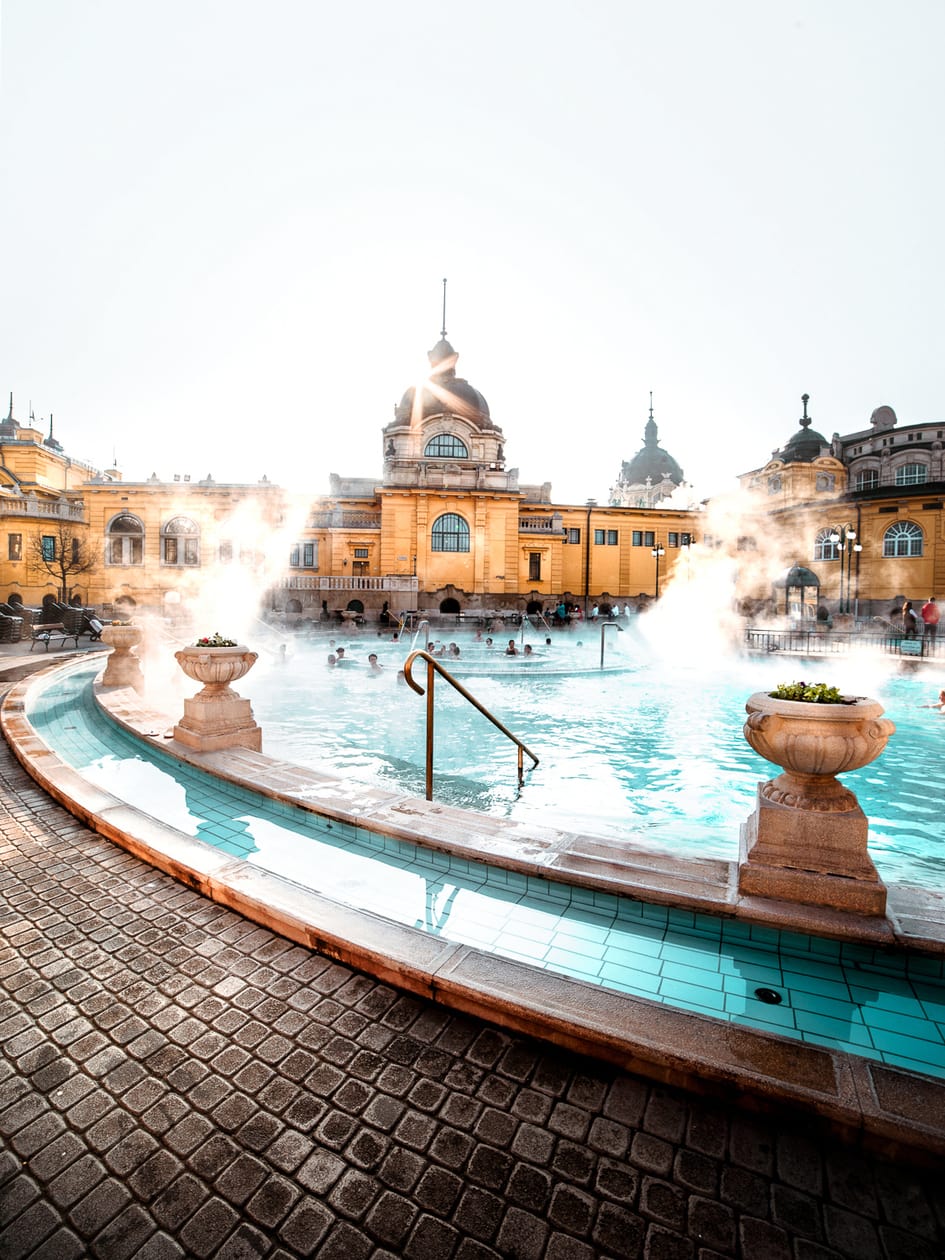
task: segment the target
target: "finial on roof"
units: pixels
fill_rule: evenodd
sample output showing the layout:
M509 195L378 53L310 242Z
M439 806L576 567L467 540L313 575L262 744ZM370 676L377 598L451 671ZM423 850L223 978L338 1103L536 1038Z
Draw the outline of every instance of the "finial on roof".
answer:
M653 392L651 389L650 396L649 418L652 422L653 418Z
M811 418L807 415L807 406L809 399L809 394L804 393L801 397L803 405L803 414L800 420L800 425L805 428L810 426L812 422Z
M11 422L13 421L13 393L11 390L10 394L9 411L8 415L6 419Z
M443 278L442 282L443 288L442 315L442 320L441 337L445 340L447 336L446 321L446 295L447 279Z

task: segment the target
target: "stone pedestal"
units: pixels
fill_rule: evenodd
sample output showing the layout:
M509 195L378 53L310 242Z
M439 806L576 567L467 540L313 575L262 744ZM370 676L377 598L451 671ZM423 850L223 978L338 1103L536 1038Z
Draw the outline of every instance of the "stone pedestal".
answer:
M884 915L886 907L886 890L867 851L868 822L852 793L852 808L841 812L822 812L802 809L765 798L763 785L759 785L755 811L740 830L739 873L738 885L740 894L812 904L864 915Z
M144 680L139 660L133 651L141 639L142 633L139 627L131 625L105 625L100 633L101 640L110 646L112 650L109 655L101 682L106 686L129 686L140 692L144 690Z
M217 648L191 647L180 650L175 655L181 667L188 676L204 683L203 689L195 696L184 701L184 715L174 729L174 738L196 751L216 751L231 747L243 747L261 752L262 744L261 730L254 719L250 701L239 696L228 684L245 675L259 657L242 645Z
M852 698L840 705L775 700L766 693L755 693L746 704L745 737L757 753L785 769L780 776L759 785L755 811L740 830L739 894L789 901L871 916L886 914L886 890L867 851L868 822L854 794L837 781L835 774L867 765L881 753L895 729L876 700Z

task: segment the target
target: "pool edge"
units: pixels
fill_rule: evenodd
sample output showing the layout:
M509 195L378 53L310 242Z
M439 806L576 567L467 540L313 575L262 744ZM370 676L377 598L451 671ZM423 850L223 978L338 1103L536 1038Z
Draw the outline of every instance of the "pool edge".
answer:
M816 1046L611 991L447 942L347 906L219 852L164 825L91 785L57 758L36 733L26 717L26 695L39 681L34 676L12 686L0 709L0 725L17 760L41 787L96 832L219 903L298 942L407 990L508 1028L597 1058L657 1080L766 1106L800 1108L849 1138L921 1159L945 1155L945 1123L931 1124L929 1117L945 1116L945 1082L893 1068L834 1049ZM119 723L138 735L155 729L155 713L143 707L134 692L109 691L110 707L123 710ZM224 753L182 756L162 741L165 751L212 773ZM360 809L346 819L367 826ZM235 769L245 769L246 756L235 757ZM650 899L649 888L636 891Z

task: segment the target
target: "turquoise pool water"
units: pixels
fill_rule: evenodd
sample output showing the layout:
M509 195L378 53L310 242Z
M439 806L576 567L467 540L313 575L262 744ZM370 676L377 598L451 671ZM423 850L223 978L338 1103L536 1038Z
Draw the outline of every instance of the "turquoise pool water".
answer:
M883 755L870 766L842 778L857 795L870 823L870 851L883 879L945 890L945 716L922 706L937 696L945 677L883 676L871 661L802 662L778 659L701 662L698 657L666 663L654 659L637 635L607 631L606 662L616 668L600 673L600 638L579 648L564 634L546 646L543 635L534 636L534 659L504 658L501 645L491 652L460 635L461 658L442 663L541 759L518 792L515 748L442 680L436 679L435 799L495 815L600 834L667 851L736 859L739 828L754 809L757 784L779 772L753 752L742 736L745 700L752 692L800 677L837 682L845 691L879 697L898 729ZM257 666L239 687L251 699L268 754L423 796L426 702L396 677L407 648L366 634L342 641L350 658L341 669L327 667L328 640L300 644L284 669ZM367 667L368 652L376 652L384 667L378 674ZM425 665L418 661L413 675L425 686Z
M32 697L29 718L45 741L88 779L163 822L245 860L339 900L433 934L595 984L812 1043L837 1047L915 1071L945 1077L945 985L942 960L823 940L646 903L520 875L379 836L357 826L334 823L216 780L125 734L98 711L89 685L99 663L54 680ZM773 990L775 1004L761 1000L758 990Z

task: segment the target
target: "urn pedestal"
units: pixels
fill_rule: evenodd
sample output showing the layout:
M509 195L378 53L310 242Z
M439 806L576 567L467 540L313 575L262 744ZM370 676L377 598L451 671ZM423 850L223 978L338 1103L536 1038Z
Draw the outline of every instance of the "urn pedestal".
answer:
M184 702L184 715L173 729L174 738L196 751L216 751L231 747L243 747L258 751L262 748L262 732L254 719L250 701L239 696L229 685L245 675L258 659L258 654L241 645L230 647L212 647L192 646L176 651L175 658L188 677L204 684L202 690Z
M99 638L113 650L109 654L101 681L104 686L130 686L140 692L144 689L144 680L139 659L133 654L142 637L142 629L133 625L104 625Z
M782 774L759 786L755 811L740 830L739 893L826 907L861 915L885 915L886 891L867 852L868 822L854 794L839 783L836 774L865 766L881 754L895 728L878 701L859 697L841 705L778 700L761 691L751 696L746 704L745 738L755 751L784 770Z

